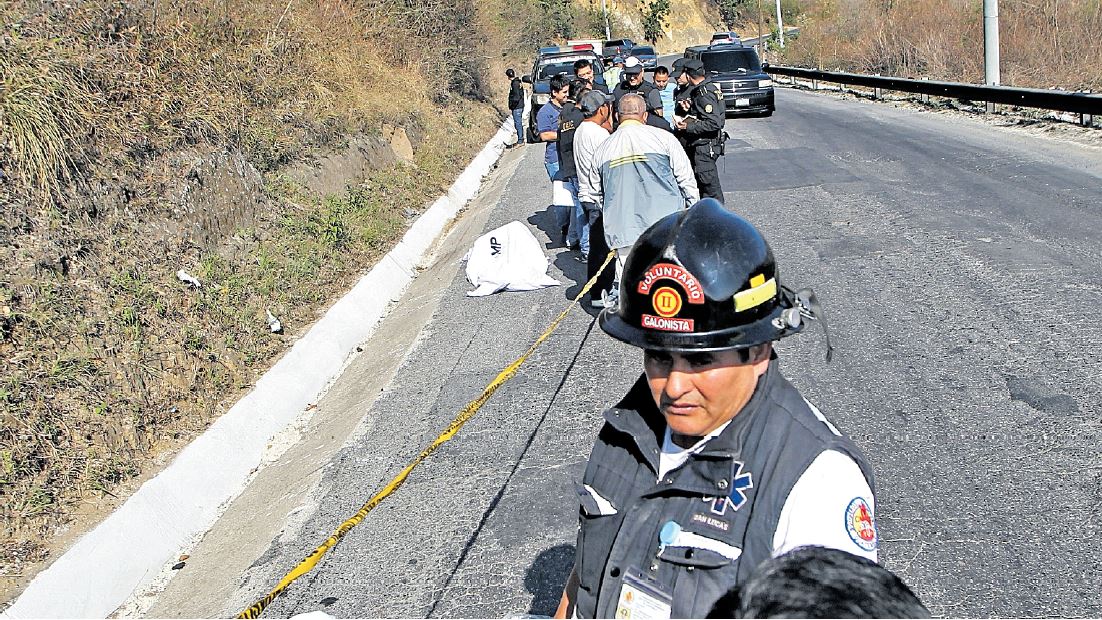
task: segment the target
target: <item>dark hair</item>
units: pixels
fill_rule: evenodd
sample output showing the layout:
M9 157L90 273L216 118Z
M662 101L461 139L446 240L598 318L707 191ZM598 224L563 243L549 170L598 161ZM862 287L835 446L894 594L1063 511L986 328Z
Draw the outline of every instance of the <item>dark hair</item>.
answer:
M577 102L585 91L591 88L587 81L580 79L575 79L570 82L569 98L574 101Z
M513 68L508 68L505 73L508 78L514 78L516 74Z
M762 563L747 581L733 588L717 601L707 618L930 618L929 611L899 577L872 561L840 550L813 546L800 548Z
M568 85L568 78L563 74L557 74L550 79L549 86L551 92L557 92Z
M655 75L660 74L669 75L670 72L668 68L664 66L660 65L659 67L658 65L654 71Z
M577 74L579 70L592 66L592 62L588 59L583 58L575 61L573 65L573 69L575 74Z

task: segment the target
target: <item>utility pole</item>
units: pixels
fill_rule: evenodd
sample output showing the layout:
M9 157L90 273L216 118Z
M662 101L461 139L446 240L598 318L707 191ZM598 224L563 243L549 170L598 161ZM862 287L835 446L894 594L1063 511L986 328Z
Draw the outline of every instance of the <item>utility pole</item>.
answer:
M761 0L757 0L758 18L757 48L761 57L764 58L765 48L762 39L763 34L762 30L763 26L763 14Z
M780 48L784 48L784 34L781 5L781 0L776 0L777 24L778 30L779 44Z
M606 40L611 40L610 24L609 20L608 11L606 4L606 0L601 0L601 8L604 21Z
M984 24L984 52L985 84L993 86L1000 85L1000 57L998 0L984 0L983 4ZM994 103L988 102L986 107L989 113L993 113L995 109Z

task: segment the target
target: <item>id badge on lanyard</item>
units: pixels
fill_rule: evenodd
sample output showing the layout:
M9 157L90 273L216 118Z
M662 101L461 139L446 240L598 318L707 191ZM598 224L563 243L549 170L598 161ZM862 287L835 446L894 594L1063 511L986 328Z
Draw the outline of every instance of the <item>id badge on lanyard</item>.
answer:
M614 618L621 620L667 620L671 617L672 605L672 596L664 590L655 582L634 568L629 568L625 573Z

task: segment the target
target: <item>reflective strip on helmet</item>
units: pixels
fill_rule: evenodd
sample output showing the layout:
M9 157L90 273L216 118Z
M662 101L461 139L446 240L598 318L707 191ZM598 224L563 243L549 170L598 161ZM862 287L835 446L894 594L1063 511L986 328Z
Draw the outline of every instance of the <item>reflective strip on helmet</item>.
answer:
M777 292L777 286L775 278L770 278L769 280L750 289L735 294L734 298L735 308L737 312L748 310L768 301L776 296Z

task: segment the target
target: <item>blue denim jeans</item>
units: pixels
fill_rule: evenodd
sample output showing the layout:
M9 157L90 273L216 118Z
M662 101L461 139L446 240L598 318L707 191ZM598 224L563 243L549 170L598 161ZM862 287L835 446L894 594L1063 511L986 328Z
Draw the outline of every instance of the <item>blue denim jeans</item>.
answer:
M582 253L588 255L590 247L589 236L589 225L588 216L586 215L578 198L578 182L577 177L572 177L565 181L573 199L573 212L569 224L569 230L567 236L567 244L570 245L577 243Z
M525 143L525 137L523 125L523 118L524 108L519 108L511 111L517 136L517 143L521 144Z

